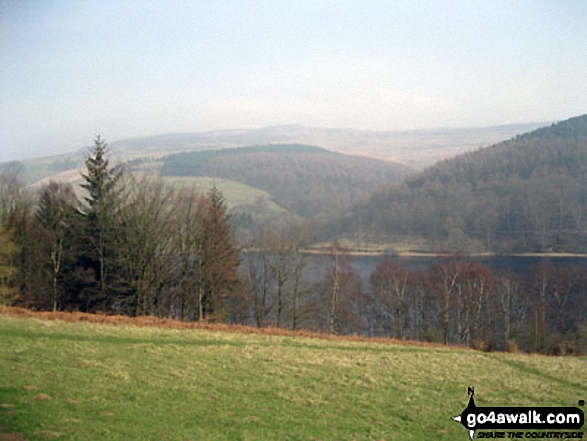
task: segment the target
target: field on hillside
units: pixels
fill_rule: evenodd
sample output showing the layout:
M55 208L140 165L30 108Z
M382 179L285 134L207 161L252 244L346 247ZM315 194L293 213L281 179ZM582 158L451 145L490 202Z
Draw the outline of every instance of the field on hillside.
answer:
M271 200L269 192L238 182L221 178L207 177L161 177L165 183L173 188L196 188L207 193L214 185L222 192L229 210L234 209L241 209L263 215L284 213L286 210Z
M286 210L271 200L269 192L238 182L221 178L205 177L161 177L162 181L171 188L179 189L190 188L205 192L209 191L214 185L222 192L229 210L234 209L238 211L245 211L253 213L261 218L273 215L277 215L285 212ZM79 186L84 182L80 175L84 172L81 169L62 172L50 178L45 178L28 187L33 191L38 191L52 180L57 182L70 183L74 188L75 193L80 201L85 195L85 191Z
M532 406L576 406L579 399L587 399L587 358L567 358L479 352L453 348L415 346L293 336L241 333L199 329L178 329L133 326L131 319L117 326L0 315L0 432L18 432L29 439L130 440L468 440L465 428L450 419L461 412L467 404L467 386L475 386L477 406Z

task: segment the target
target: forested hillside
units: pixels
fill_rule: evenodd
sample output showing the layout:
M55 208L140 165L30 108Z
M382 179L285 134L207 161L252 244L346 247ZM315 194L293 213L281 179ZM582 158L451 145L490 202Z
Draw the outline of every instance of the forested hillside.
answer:
M165 176L210 176L234 180L269 192L273 200L280 205L305 217L311 216L321 213L338 212L359 199L365 197L382 182L399 182L411 171L403 165L362 157L350 156L332 152L318 147L301 145L271 145L196 152L179 153L162 158L161 173Z
M375 192L367 203L359 205L344 222L345 230L370 234L379 238L400 237L424 240L430 248L470 251L564 251L577 252L587 250L587 115L567 120L514 138L491 147L444 161L408 179L401 185L390 185Z

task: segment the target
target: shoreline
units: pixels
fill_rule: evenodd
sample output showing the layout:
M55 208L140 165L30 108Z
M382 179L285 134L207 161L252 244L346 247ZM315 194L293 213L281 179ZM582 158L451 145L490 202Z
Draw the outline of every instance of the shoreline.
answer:
M475 253L441 252L417 252L413 251L391 252L372 250L363 250L341 249L338 254L342 255L362 257L382 257L387 256L391 258L396 257L404 257L408 258L413 257L428 257L433 258L442 257L461 256L475 258L510 257L519 257L558 258L587 258L587 253L555 252L543 253L537 252L515 253L501 253L489 252ZM324 248L304 248L297 251L301 254L322 255L333 255L332 248L326 247ZM263 251L259 249L243 249L242 253L253 253Z

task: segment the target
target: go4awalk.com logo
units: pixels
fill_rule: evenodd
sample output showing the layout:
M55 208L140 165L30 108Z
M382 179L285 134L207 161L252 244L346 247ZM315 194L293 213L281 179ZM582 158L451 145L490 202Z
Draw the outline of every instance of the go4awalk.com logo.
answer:
M584 424L584 414L582 410L576 407L477 407L474 398L474 388L468 388L469 400L468 405L459 416L452 417L455 421L460 422L469 432L469 436L471 440L475 437L475 432L479 431L477 438L532 439L583 439L584 433L578 431ZM580 405L585 404L581 400Z

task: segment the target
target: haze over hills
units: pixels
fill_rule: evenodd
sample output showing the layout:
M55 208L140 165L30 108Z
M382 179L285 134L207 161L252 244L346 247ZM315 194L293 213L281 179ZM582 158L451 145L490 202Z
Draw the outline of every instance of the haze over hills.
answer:
M584 203L579 170L584 161L572 143L585 141L585 116L522 133L523 128L535 128L536 124L431 131L379 132L309 128L301 126L278 126L252 130L232 130L190 134L172 134L112 142L110 146L115 161L126 160L133 166L150 164L166 177L193 177L194 181L184 179L181 185L198 184L203 177L229 180L227 188L238 188L239 200L257 200L259 204L235 204L229 199L229 206L241 205L239 211L267 215L283 212L282 207L293 214L308 217L345 210L358 203L357 212L347 217L341 228L349 234L378 241L401 237L428 249L460 249L472 251L537 250L581 250ZM83 165L83 153L75 153L22 162L26 183L51 179L74 181ZM411 177L402 185L395 185L411 173L406 165L349 155L349 152L371 153L375 156L398 157L421 168L434 157L446 159L433 167ZM275 144L278 139L313 139L322 141L311 146L298 144ZM496 137L509 140L480 151L479 146ZM372 194L371 201L364 204L359 203L380 185L388 185ZM244 143L259 144L262 140L270 144L258 147L243 147ZM455 150L469 152L446 161ZM340 153L321 148L326 144Z
M468 389L475 385L482 406L582 406L587 392L587 115L552 124L587 112L587 1L365 1L309 0L285 1L15 1L0 2L0 379L0 441L48 438L102 440L187 439L210 440L457 440L475 436L450 418L467 411ZM529 437L584 436L585 427L574 432L560 424L543 429L522 427ZM388 340L435 343L434 348L381 344ZM477 439L506 436L477 424ZM460 346L448 352L435 344ZM224 334L227 328L252 335ZM146 327L156 322L168 330ZM358 342L375 336L377 343Z
M342 153L374 157L401 163L417 169L422 169L442 159L508 139L516 135L545 125L545 123L527 123L475 128L448 128L429 130L389 131L370 131L308 127L297 125L274 126L256 129L210 131L211 132L171 134L122 140L111 143L111 148L127 154L144 153L158 154L177 151L218 149L232 147L272 144L298 144L315 145Z
M367 230L373 240L387 240L401 238L431 249L474 251L559 251L584 252L587 248L587 114L518 136L514 139L474 152L464 154L442 162L409 178L402 185L390 185L375 192L367 203L359 204L344 222L346 231L364 237Z
M211 150L256 145L281 144L301 144L318 146L342 153L365 156L401 163L415 169L423 169L440 160L496 143L544 125L540 123L528 123L476 128L449 128L432 130L388 131L384 132L344 129L310 128L298 125L274 126L256 129L224 130L196 133L165 134L153 136L119 140L106 139L110 148L113 159L124 162L145 157L156 159L169 154L187 151ZM80 149L67 154L17 161L22 166L23 172L22 178L27 185L62 172L83 167L84 148L80 145ZM88 138L87 147L91 144L92 139Z

